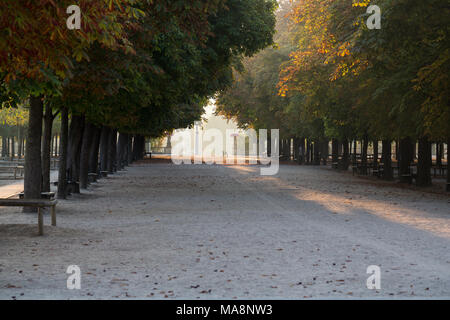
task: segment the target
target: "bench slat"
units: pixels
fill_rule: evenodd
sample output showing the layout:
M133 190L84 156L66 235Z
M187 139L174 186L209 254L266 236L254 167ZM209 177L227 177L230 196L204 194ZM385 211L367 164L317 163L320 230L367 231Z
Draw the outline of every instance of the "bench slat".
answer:
M13 206L34 207L49 207L54 206L57 204L57 200L44 200L24 199L0 199L0 206Z

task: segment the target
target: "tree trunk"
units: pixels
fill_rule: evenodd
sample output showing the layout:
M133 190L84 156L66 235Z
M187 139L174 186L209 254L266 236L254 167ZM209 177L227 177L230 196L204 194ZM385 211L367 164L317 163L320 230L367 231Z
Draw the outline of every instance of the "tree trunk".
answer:
M314 165L320 165L321 149L321 144L317 139L314 143Z
M297 137L296 136L293 140L293 156L294 160L298 161L299 152L298 147L299 149L299 141Z
M343 142L343 155L342 160L341 169L347 171L349 166L349 144L347 139L344 139Z
M271 140L271 130L267 130L267 157L271 157L271 145L272 147Z
M119 169L120 170L124 169L125 164L126 160L125 161L128 137L126 134L120 133L119 134L118 143L116 159L117 159L117 165Z
M20 125L18 128L18 149L17 154L19 159L21 159L22 155L22 128Z
M127 165L128 165L132 164L133 160L132 146L133 144L133 137L130 133L128 136L127 151Z
M429 142L427 137L423 137L419 139L418 155L417 178L417 186L431 186L431 165L432 161L431 154L431 143Z
M139 137L138 135L134 135L132 150L133 156L133 160L136 161L138 160L138 151Z
M69 171L69 175L68 179L72 181L79 181L79 154L81 146L82 139L82 135L84 123L84 116L79 116L73 115L69 131L68 147L67 160L67 168Z
M391 144L391 140L386 139L382 141L382 156L384 165L383 170L383 176L382 176L384 180L391 180L393 179L392 166L392 157Z
M436 166L439 168L441 168L442 164L443 146L443 144L439 142L440 143L436 143Z
M67 169L67 165L68 143L68 111L65 107L61 109L61 122L60 145L59 167L58 180L58 188L57 195L58 199L66 199L67 191L67 175L66 177Z
M374 140L376 141L373 141L373 163L375 169L378 165L378 140Z
M43 97L30 97L29 122L28 126L26 150L25 157L24 190L24 199L41 199L41 194L42 173L41 168L41 145L42 127L43 105ZM24 212L36 212L36 208L24 207Z
M413 145L412 147L412 142L410 137L406 137L406 138L401 139L399 143L399 177L401 182L410 182L410 178L407 176L411 174L410 169L411 162L413 161L412 153Z
M142 135L137 135L135 138L133 147L133 151L135 160L141 160L143 159L143 155L145 148L145 137L141 136Z
M45 108L44 123L44 129L42 151L42 174L43 178L42 183L42 192L50 192L50 168L51 146L53 118L52 107L47 103Z
M329 152L329 148L328 150L329 145L329 141L325 140L323 140L321 144L321 156L323 164L323 165L327 165L328 158Z
M102 129L94 126L93 129L93 136L92 141L91 148L89 152L89 173L99 173L99 165L98 161L100 142L101 135Z
M93 140L92 138L94 126L90 123L86 121L84 126L82 142L81 150L80 155L80 173L79 178L80 184L80 188L87 189L88 184L89 162L91 147Z
M364 135L362 143L361 162L361 174L363 175L367 175L367 164L368 146L368 136L366 135Z
M2 139L2 157L6 157L7 155L7 143L6 138L3 134Z
M101 132L100 145L100 170L103 171L107 171L108 167L108 149L109 138L111 131L111 129L105 126L104 125Z
M58 156L57 153L57 147L58 143L57 140L57 136L55 133L53 136L53 151L52 153L53 157L57 157Z
M447 172L446 191L449 192L450 192L450 138L448 138L447 141Z
M15 157L15 136L13 136L15 135L11 136L11 159L12 161Z
M339 143L337 139L332 139L332 163L338 163L339 157Z
M305 162L305 143L306 139L303 137L299 139L299 154L298 161L300 165L304 164Z
M110 135L109 134L108 149L108 163L107 167L109 173L113 173L117 170L115 169L116 165L116 153L117 135L117 131L116 129L112 129Z

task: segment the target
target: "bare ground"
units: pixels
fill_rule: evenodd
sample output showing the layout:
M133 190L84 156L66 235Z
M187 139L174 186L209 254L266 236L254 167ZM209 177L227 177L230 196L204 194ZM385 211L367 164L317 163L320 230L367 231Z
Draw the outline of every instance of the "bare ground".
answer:
M450 298L450 196L380 185L327 169L301 166L281 166L279 175L272 177L259 176L259 166L238 166L174 165L166 163L142 163L101 181L82 194L57 204L58 227L50 227L48 214L46 220L45 236L37 237L36 215L24 214L19 208L0 208L0 299L87 299L131 298L146 299L209 299L388 298ZM366 286L366 269L370 264L381 267L381 290L368 290ZM81 290L67 290L68 265L78 265L82 270Z

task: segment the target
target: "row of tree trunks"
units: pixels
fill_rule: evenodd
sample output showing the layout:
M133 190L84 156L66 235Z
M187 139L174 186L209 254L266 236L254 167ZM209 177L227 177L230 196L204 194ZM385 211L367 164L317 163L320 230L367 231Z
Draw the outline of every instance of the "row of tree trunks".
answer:
M137 136L133 139L130 135L121 135L120 153L117 146L117 130L106 127L100 129L85 120L85 116L73 115L69 126L68 108L62 108L61 113L61 134L59 144L59 151L60 159L57 197L65 200L67 193L67 181L80 182L81 188L87 188L89 172L98 173L98 160L99 148L101 152L100 167L106 169L111 173L116 172L119 160L121 167L132 162L133 157L138 160L143 158L145 150L145 136ZM53 153L52 145L56 148L56 142L52 133L53 121L57 114L53 114L51 106L47 104L44 112L44 101L42 97L30 97L30 118L28 126L25 163L24 195L25 199L40 199L42 191L50 191L50 158ZM27 213L34 208L23 208ZM44 131L41 123L44 119Z
M21 131L20 126L18 130L19 132L19 136L2 136L2 143L1 156L5 158L9 158L13 159L17 156L19 158L21 158L24 154L24 138L20 132ZM16 143L17 145L17 151L16 148Z
M2 140L1 157L6 158L14 159L16 158L21 159L25 154L25 138L23 133L23 129L24 128L20 127L16 130L18 131L18 136L2 136ZM59 152L58 135L54 135L50 137L50 156L57 157L59 156ZM44 136L47 134L46 126L45 122L46 117L44 114ZM44 145L45 141L43 136L42 144L42 148L49 149Z

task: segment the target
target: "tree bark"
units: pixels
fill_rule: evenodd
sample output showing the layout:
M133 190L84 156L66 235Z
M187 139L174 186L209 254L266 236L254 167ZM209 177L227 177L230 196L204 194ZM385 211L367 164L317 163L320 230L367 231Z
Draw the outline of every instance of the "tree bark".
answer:
M382 141L382 157L384 165L383 170L383 174L382 176L384 180L393 180L392 163L392 162L391 140L386 139Z
M443 143L438 142L437 144L436 142L436 166L439 168L441 168L442 164L443 146Z
M431 185L431 165L432 161L431 154L431 143L429 142L427 137L422 137L419 139L418 156L417 177L416 181L418 186L423 186L423 187Z
M18 149L17 154L19 159L21 159L22 155L22 128L20 125L18 128Z
M116 155L117 135L117 131L116 129L112 129L109 136L108 147L108 163L107 167L109 173L114 173L116 170Z
M298 142L298 149L299 147L298 156L298 163L301 165L305 163L305 138L303 137L301 137Z
M84 126L82 142L81 150L80 155L80 177L79 175L80 181L80 188L87 189L88 183L89 163L89 159L91 148L93 142L92 138L94 126L90 123L86 121Z
M79 153L81 145L82 139L82 135L84 123L84 117L82 116L73 115L69 131L68 147L67 160L67 168L70 173L68 179L72 181L78 181L79 177Z
M373 143L373 163L375 169L378 165L378 140L374 140Z
M13 136L15 135L11 136L11 159L12 161L15 157L15 136Z
M42 149L42 174L43 178L42 183L42 192L50 192L50 168L51 146L53 118L52 107L47 103L45 107L44 124L44 130L42 144L43 142Z
M118 144L117 150L117 154L116 159L117 157L117 163L118 167L121 171L124 167L126 162L126 152L127 147L128 135L121 133L119 133Z
M128 136L127 151L127 165L128 165L132 164L133 160L132 146L133 144L133 137L130 133Z
M29 123L28 126L26 150L25 157L24 190L24 199L41 199L41 194L42 173L41 168L41 145L42 127L43 105L43 97L30 97ZM37 208L24 207L24 212L36 212Z
M343 155L342 160L341 169L347 171L349 167L349 144L347 139L344 139L343 142Z
M323 140L321 144L321 156L323 164L323 165L327 165L329 152L328 146L329 148L329 141L325 140Z
M109 138L111 131L111 129L105 126L104 125L101 132L100 145L100 170L103 171L107 171L108 167L108 149Z
M332 163L338 163L339 157L339 143L337 139L332 139Z
M64 107L61 111L61 122L60 145L59 167L58 180L58 188L57 195L58 199L66 199L67 191L67 175L66 177L67 169L67 164L68 142L68 110Z
M314 149L314 165L320 165L321 147L321 143L317 140L316 140L313 147Z
M367 134L365 135L364 135L362 143L361 164L361 174L363 175L367 175L367 163L368 147L368 143L369 143Z
M101 133L102 129L94 126L93 129L93 136L92 141L91 148L89 152L89 173L99 173L99 165L98 160L100 143Z
M413 161L412 152L413 147L412 145L412 141L410 137L406 137L406 138L401 139L399 143L399 177L401 182L410 182L410 177L409 179L407 175L411 175L410 168L411 162Z
M6 157L7 155L7 145L6 138L3 134L2 139L2 157Z
M449 192L450 192L450 138L448 138L447 141L447 172L446 187L446 191Z

